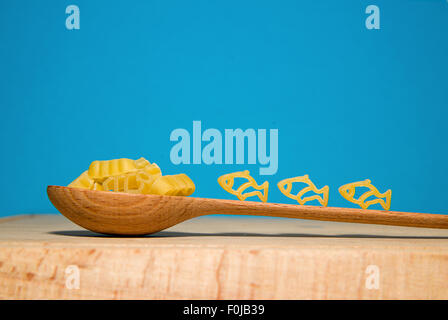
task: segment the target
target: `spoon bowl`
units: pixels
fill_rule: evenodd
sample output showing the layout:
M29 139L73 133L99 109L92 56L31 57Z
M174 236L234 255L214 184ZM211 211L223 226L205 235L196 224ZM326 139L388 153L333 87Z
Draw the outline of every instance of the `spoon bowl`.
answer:
M170 227L189 219L204 215L215 214L250 215L347 222L418 227L448 229L448 216L439 214L412 213L362 209L311 206L255 202L251 201L227 200L189 197L134 194L104 191L96 191L84 189L59 186L48 186L47 191L50 200L60 213L73 222L87 229L98 233L122 235L142 235L154 233Z
M51 202L64 216L73 222L87 229L98 233L128 235L141 235L153 233L170 227L188 219L201 215L191 210L192 198L173 196L148 195L101 191L94 191L77 188L54 186L49 186L47 192Z

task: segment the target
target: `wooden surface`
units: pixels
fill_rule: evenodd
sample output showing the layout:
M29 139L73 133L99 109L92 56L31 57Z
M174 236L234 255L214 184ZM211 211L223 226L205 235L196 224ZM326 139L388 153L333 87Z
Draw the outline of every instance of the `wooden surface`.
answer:
M7 299L305 299L448 299L448 230L370 225L276 218L209 216L192 219L164 231L144 237L122 237L104 236L82 229L60 215L15 216L0 219L0 298ZM73 274L71 265L79 269L79 289L69 287L68 280ZM379 289L369 286L373 270L377 270Z
M49 198L58 211L75 223L89 230L109 234L132 235L143 235L160 231L192 218L210 214L250 215L291 218L387 225L407 226L448 229L448 215L401 212L375 210L284 204L274 203L189 197L136 194L131 194L119 192L109 192L59 186L48 186L47 191Z

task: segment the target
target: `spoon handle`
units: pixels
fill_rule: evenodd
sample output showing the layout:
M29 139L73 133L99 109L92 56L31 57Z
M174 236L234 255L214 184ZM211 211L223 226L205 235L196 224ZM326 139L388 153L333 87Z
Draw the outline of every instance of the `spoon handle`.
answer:
M414 227L431 228L448 229L448 215L438 214L416 213L363 209L313 206L299 205L264 203L248 201L223 200L215 199L205 199L197 198L199 201L195 209L198 215L209 214L224 214L245 215L266 216L318 220L356 223L390 225Z

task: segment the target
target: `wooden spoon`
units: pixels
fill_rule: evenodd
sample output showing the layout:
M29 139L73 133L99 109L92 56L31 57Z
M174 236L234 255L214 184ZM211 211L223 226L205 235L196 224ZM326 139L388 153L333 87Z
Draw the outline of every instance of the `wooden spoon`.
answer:
M89 230L99 233L125 235L143 235L157 232L189 219L204 215L215 214L250 215L346 222L432 228L448 229L448 215L400 212L344 208L265 203L248 201L225 200L175 196L145 195L98 191L58 186L48 186L47 191L49 198L55 207L66 217L75 223Z

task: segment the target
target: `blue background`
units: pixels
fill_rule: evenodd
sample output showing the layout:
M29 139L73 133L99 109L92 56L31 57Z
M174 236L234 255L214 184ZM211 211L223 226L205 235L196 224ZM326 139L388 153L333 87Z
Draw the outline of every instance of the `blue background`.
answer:
M355 207L336 192L339 185L369 177L381 192L393 189L391 210L439 213L447 213L448 177L447 173L448 39L448 2L443 0L306 1L215 0L169 1L32 1L0 1L0 75L2 199L0 215L57 212L46 196L46 185L66 185L88 167L90 161L123 157L136 158L143 156L158 164L166 174L184 172L191 176L197 185L196 197L232 198L215 181L220 174L249 169L259 182L271 181L269 202L295 203L278 192L275 184L283 178L308 174L318 187L330 185L330 206ZM192 120L201 120L203 129L265 128L279 129L279 170L275 176L258 176L258 165L172 165L169 158L171 131L177 128L192 130ZM367 30L365 9L371 3L381 8L381 30ZM71 4L80 6L81 30L67 30L65 8Z

